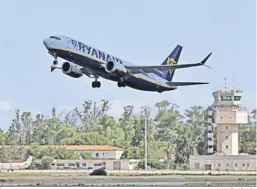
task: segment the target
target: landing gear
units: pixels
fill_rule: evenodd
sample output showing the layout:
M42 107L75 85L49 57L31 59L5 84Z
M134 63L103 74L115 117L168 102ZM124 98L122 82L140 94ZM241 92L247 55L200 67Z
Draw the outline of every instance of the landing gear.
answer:
M51 72L53 72L56 68L60 68L58 67L57 66L58 63L57 58L53 61L53 65L51 67Z
M57 59L56 58L53 62L53 65L57 65L58 63Z
M117 83L118 87L126 87L126 83L124 81L120 81Z
M57 65L58 64L57 55L56 53L52 53L52 54L54 58L53 65Z
M54 58L53 65L51 67L51 72L53 72L57 67L56 66L58 63L57 57L58 57L56 53L51 51L49 51L49 55L50 53Z
M117 84L118 86L119 87L126 87L126 83L124 79L125 78L120 78L120 82L119 80Z
M101 86L101 82L99 81L93 81L92 84L92 88L100 88Z
M92 82L92 88L100 88L101 86L101 82L96 80L100 77L98 75L94 75L95 81Z

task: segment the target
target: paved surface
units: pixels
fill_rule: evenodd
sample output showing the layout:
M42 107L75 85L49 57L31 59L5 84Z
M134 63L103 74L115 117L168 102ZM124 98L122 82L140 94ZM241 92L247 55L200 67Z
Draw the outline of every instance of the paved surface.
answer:
M87 176L57 176L53 177L41 176L37 176L5 177L0 177L0 186L220 186L218 187L233 186L242 187L247 186L252 187L256 186L256 176L228 176L230 175L222 176L181 176L177 175L167 176L113 176Z

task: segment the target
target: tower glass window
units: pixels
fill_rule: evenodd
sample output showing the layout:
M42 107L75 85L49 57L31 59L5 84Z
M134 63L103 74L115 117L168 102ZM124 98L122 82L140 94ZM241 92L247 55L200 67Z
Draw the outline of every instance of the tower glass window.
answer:
M232 96L221 96L221 101L232 101Z
M241 96L234 96L234 101L240 101L241 100Z

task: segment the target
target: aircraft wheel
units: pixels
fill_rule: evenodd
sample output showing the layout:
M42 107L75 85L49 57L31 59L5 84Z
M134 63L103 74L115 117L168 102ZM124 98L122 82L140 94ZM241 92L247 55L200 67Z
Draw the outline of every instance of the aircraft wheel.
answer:
M95 84L96 87L99 88L101 87L101 82L99 81L98 80Z
M94 80L92 83L92 88L95 88L96 86L96 82Z
M56 61L55 59L53 62L54 65L57 65L58 63L57 59Z
M122 84L119 82L117 83L118 87L122 87Z

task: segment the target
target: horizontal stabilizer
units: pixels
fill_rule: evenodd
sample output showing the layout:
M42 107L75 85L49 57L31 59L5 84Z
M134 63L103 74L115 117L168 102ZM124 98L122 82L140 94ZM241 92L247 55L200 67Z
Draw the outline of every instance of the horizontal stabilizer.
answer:
M208 84L210 83L204 82L167 82L166 84L170 85L171 86L184 86L195 85Z

